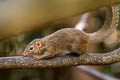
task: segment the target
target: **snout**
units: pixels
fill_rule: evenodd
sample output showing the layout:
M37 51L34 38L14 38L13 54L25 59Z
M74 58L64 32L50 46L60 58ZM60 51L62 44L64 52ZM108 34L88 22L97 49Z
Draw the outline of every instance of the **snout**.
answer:
M29 56L30 53L28 52L23 52L23 56Z

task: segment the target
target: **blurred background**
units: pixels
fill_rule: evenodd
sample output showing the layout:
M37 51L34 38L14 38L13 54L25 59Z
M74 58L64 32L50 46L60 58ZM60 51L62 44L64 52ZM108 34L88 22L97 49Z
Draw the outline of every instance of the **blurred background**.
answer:
M65 28L71 27L72 28L76 27L80 27L80 29L85 31L89 33L94 32L100 29L104 23L105 19L105 9L101 9L96 11L93 11L79 15L69 18L55 21L53 22L48 22L48 23L44 25L40 25L39 22L40 21L39 17L41 17L40 14L44 14L39 12L39 3L35 3L34 5L34 1L30 0L29 3L28 3L24 1L23 0L24 4L20 2L21 3L16 2L15 0L11 1L4 0L0 0L0 32L1 32L0 36L2 37L0 41L0 55L1 57L10 56L17 56L22 55L22 53L29 42L33 40L33 39L40 38L44 37L60 29ZM89 75L80 69L75 67L68 67L64 68L46 69L8 69L0 70L0 80L101 80L98 78L96 78L90 75ZM89 44L89 45L86 51L95 53L97 52L101 53L113 51L115 49L119 47L120 30L119 27L118 28L108 39L103 42L99 44ZM120 68L120 63L117 63L115 64L103 66L89 66L89 67L112 77L120 78L120 71L119 66ZM21 29L25 29L24 26L32 26L27 28L33 28L33 30L26 32L25 32L21 34L17 34L20 32L19 27L23 26L22 27L24 28ZM16 29L18 33L17 32L16 34L9 37L7 34L11 34L11 32L9 32L9 30L16 31ZM45 10L46 14L51 14L51 10L47 11L46 12ZM17 25L17 28L12 28L11 30L10 26L16 27ZM83 26L77 25L79 24L84 24ZM45 0L49 3L51 1ZM61 14L59 13L55 13L59 15ZM49 16L46 17L47 18L48 17L49 20Z

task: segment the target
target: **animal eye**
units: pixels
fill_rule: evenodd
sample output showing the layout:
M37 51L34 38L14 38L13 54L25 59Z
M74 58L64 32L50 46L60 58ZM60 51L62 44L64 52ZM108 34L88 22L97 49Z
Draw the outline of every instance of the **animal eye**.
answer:
M29 48L30 51L33 51L34 49L33 45L32 47L31 45Z

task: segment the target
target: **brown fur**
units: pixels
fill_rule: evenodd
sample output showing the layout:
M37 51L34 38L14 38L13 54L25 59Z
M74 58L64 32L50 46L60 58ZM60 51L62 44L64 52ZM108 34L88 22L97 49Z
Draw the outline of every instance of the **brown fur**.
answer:
M98 42L102 41L111 35L112 33L116 28L118 24L118 17L119 19L118 10L117 12L116 7L112 7L111 9L110 7L108 11L107 9L107 18L105 23L102 29L97 32L90 34L86 33L74 28L68 28L62 29L41 39L36 39L31 42L26 48L23 54L25 56L32 56L36 59L40 59L49 58L54 56L65 52L65 51L74 52L78 53L80 55L86 53L86 48L88 44L88 42ZM32 49L34 50L31 50Z

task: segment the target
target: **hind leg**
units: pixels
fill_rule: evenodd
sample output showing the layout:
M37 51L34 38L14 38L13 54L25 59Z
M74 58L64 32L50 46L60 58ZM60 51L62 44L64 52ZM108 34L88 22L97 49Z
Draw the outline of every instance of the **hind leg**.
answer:
M78 43L80 44L75 44L73 47L73 52L75 52L79 55L86 53L87 44L85 43Z

